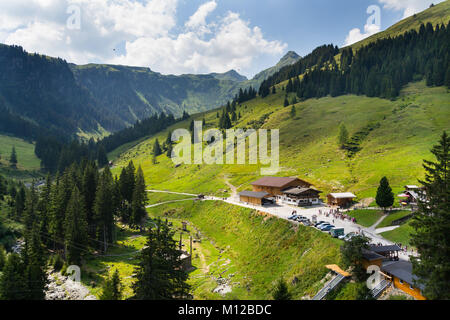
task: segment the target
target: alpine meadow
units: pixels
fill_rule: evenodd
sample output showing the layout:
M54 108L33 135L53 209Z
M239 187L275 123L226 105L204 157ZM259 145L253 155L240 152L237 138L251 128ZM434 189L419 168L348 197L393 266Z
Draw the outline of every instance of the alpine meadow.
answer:
M320 0L327 11L320 20L317 7L308 2L285 0L274 6L269 1L229 3L214 0L195 3L152 0L88 1L35 1L26 10L21 1L0 9L0 83L0 300L169 300L174 304L149 305L179 317L262 316L281 315L280 309L303 307L304 300L370 300L374 304L387 300L407 300L405 308L419 300L450 300L450 1L350 1L339 6L330 0ZM368 19L363 31L353 26L362 17ZM349 18L336 20L330 12ZM261 18L270 13L274 17L268 22ZM292 300L295 304L279 304L281 300Z

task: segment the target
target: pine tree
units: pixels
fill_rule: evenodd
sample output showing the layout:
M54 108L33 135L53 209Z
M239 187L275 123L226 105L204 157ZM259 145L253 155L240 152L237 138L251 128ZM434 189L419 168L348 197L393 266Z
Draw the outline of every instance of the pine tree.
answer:
M6 254L6 252L3 246L1 244L0 247L0 274L3 269L5 265L7 257Z
M97 158L98 164L99 167L102 168L108 164L109 163L105 149L103 145L100 145L99 149L98 150Z
M9 160L11 167L16 168L17 166L18 161L17 158L16 150L14 146L13 145L11 154L10 158L10 162Z
M87 240L87 224L84 203L81 197L79 189L76 186L67 206L64 224L66 259L69 264L81 265L81 259L88 243Z
M0 300L23 300L27 299L28 290L26 282L24 276L24 266L20 256L15 253L10 253L7 258L5 265L1 274L0 275Z
M342 256L344 265L352 268L352 273L358 281L364 281L367 277L366 271L363 266L361 262L363 259L363 251L369 249L370 239L363 236L356 236L345 242L341 247Z
M431 299L446 300L450 299L450 156L449 152L450 146L450 137L444 132L438 145L434 146L431 152L436 157L436 162L424 160L424 166L426 174L424 181L420 181L424 188L423 198L419 202L419 210L415 213L411 224L415 231L412 234L411 244L417 248L420 258L412 258L413 268L413 273L419 277L419 282L425 286L423 293L427 298Z
M284 107L285 107L289 106L289 102L287 97L286 95L284 102Z
M46 257L43 245L40 238L39 227L37 223L36 223L31 234L30 234L26 240L28 249L27 258L28 262L25 271L25 277L28 291L27 296L28 300L45 300L45 292L47 283L46 264Z
M290 112L290 116L292 119L296 117L296 109L294 105L293 105Z
M340 147L340 148L344 148L348 141L349 137L349 135L346 127L344 123L341 123L339 127L339 130L338 143Z
M390 186L387 178L383 177L380 182L380 184L377 191L376 198L376 202L379 206L385 210L387 209L385 208L391 207L394 203L394 195Z
M276 94L276 88L274 85L272 89L272 94Z
M276 287L275 287L273 295L273 299L278 301L287 300L291 300L292 298L292 296L288 289L286 282L285 283L284 279L280 279L277 283Z
M100 297L100 300L111 300L109 301L117 300L121 300L122 298L122 294L123 290L120 279L119 273L117 269L116 269L114 273L109 277L105 280L102 293Z
M147 239L147 243L140 255L140 262L135 275L136 282L133 286L136 300L161 300L184 299L187 297L190 287L186 282L188 278L188 274L182 269L182 264L180 260L180 252L177 247L176 241L173 239L174 233L170 228L167 223L157 219L155 227L149 230Z
M141 167L139 166L136 176L136 182L133 194L132 206L132 210L131 225L133 227L142 229L146 215L147 215L145 206L147 199L146 187L145 182L144 175Z
M172 145L169 145L167 149L167 153L166 154L168 158L172 158L172 153L173 149Z
M162 150L160 145L158 139L156 139L153 147L153 155L156 157L162 154Z
M99 183L97 188L96 197L94 204L94 217L96 228L96 237L98 241L103 243L100 249L104 252L106 252L108 248L108 243L113 242L115 226L114 223L114 210L113 203L111 200L111 196L113 193L113 177L108 167L106 167L100 176Z

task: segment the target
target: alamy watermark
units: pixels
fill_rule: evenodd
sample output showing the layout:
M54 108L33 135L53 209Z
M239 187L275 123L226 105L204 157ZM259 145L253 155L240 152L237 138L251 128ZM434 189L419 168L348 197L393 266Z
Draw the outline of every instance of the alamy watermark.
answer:
M79 6L75 5L71 5L67 8L66 12L69 16L67 20L66 21L66 25L67 29L72 30L80 30L81 28L81 9Z
M217 129L210 129L203 133L202 121L194 121L194 129L192 133L185 129L177 129L171 134L172 142L176 143L172 151L171 159L176 165L183 164L206 164L211 165L215 164L220 165L226 164L231 165L235 164L240 165L248 164L258 165L259 164L266 166L261 168L261 175L273 175L279 172L279 129L268 130L264 129L254 130L256 129L229 129L225 131L225 139L221 130ZM270 153L268 148L269 132L270 131ZM246 148L248 140L248 149Z

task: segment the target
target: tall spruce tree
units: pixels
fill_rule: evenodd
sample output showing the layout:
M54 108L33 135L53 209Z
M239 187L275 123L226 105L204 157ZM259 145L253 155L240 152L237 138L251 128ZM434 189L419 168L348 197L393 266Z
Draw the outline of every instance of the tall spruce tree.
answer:
M123 288L120 280L120 276L118 270L116 269L105 281L103 286L102 293L100 297L101 300L111 300L109 301L117 300L121 300L123 295Z
M18 161L17 156L16 150L14 146L13 145L12 149L9 162L10 162L11 167L16 168L17 166Z
M94 204L94 217L96 228L96 239L102 244L100 248L103 252L106 252L108 248L108 243L114 242L114 234L115 230L114 219L114 212L113 201L110 200L113 193L113 177L108 167L106 167L100 176L99 183L97 188L96 197Z
M64 225L65 241L66 259L69 264L81 265L81 260L88 244L88 239L86 214L84 206L84 202L77 187L75 188L68 203L65 218Z
M149 230L146 247L142 251L140 255L140 262L136 271L135 282L133 286L135 295L134 298L140 300L162 300L183 299L187 298L190 287L186 282L188 278L188 274L182 269L182 264L180 258L180 251L177 247L176 241L173 239L174 233L170 228L167 223L157 219L155 227Z
M390 186L387 178L383 177L380 182L380 184L377 191L376 198L376 202L379 206L385 210L387 209L385 208L391 207L394 203L394 195Z
M100 168L102 168L108 164L109 162L106 152L106 151L103 145L100 145L98 149L97 158L98 164Z
M158 140L157 138L154 143L153 150L153 155L156 157L162 154L162 150Z
M147 215L145 206L147 199L146 187L145 182L144 175L141 166L139 166L136 176L136 182L133 194L132 207L132 213L131 226L133 227L142 229L145 222L145 219Z
M0 246L0 272L2 271L5 265L7 257L6 252L3 246L1 244Z
M0 300L26 300L27 298L28 290L26 281L24 275L25 268L20 256L15 253L10 253L7 258L5 265L1 274L0 275Z
M424 191L422 197L419 201L419 210L415 213L411 224L415 231L412 234L411 244L417 248L419 254L419 258L412 257L413 269L413 273L419 277L418 282L424 285L423 293L427 298L432 299L446 300L450 299L450 156L449 152L450 146L450 137L444 132L438 145L434 146L431 151L437 161L430 161L424 160L425 176L425 180L420 182L424 187Z
M28 251L27 256L27 264L25 267L25 280L27 287L27 300L45 300L45 292L47 283L46 264L46 256L40 235L38 223L34 223L33 232L28 235L26 240L27 244L26 247Z
M280 301L285 300L290 300L292 299L292 295L289 291L288 287L284 279L280 279L277 283L273 293L273 299L276 300Z

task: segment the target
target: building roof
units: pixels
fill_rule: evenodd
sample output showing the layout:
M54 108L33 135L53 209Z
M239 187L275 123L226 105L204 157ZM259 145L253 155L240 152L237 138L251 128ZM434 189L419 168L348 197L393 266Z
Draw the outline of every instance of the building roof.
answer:
M304 188L294 187L292 188L288 188L290 189L283 190L283 193L295 195L299 195L309 191L314 191L320 193L322 193L322 191L317 190L313 188Z
M239 196L243 196L260 199L264 198L270 194L266 192L259 192L247 191L243 191L239 193Z
M336 199L352 198L356 198L356 194L355 196L354 194L350 192L347 192L343 193L330 193L329 195Z
M370 250L377 253L387 252L396 251L401 251L401 249L399 246L395 245L380 246L372 245L371 247L370 245Z
M366 259L368 261L372 261L381 259L385 259L385 257L377 253L370 250L364 249L363 248L362 252L364 259Z
M292 182L301 179L296 178L282 177L264 177L250 184L258 186L277 187L283 187Z
M407 185L406 184L405 189L419 189L421 188L416 185Z
M388 273L398 278L411 285L414 285L414 281L419 279L418 278L418 277L412 274L412 266L411 262L407 261L399 261L384 266L380 269L384 272ZM419 284L415 286L422 290L425 288L422 284Z

